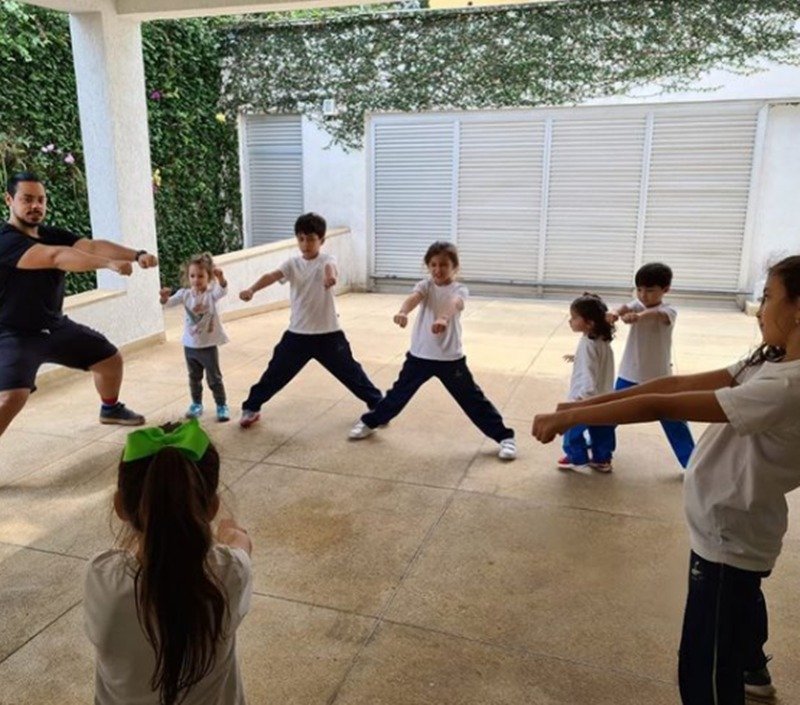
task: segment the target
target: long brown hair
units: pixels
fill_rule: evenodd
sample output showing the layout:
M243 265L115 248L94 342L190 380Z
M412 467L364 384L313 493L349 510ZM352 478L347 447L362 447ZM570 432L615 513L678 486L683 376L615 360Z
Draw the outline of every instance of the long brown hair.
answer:
M156 664L151 680L152 690L158 692L160 705L172 705L183 700L191 688L213 668L227 610L227 596L208 564L208 554L213 542L210 520L216 502L220 463L219 456L213 445L209 445L202 458L195 463L176 448L165 447L152 457L120 463L118 477L119 498L126 517L139 536L139 564L135 577L136 606L140 623L154 650Z
M786 291L787 296L794 301L800 299L800 254L784 258L768 269L768 276L779 276ZM742 369L768 362L777 362L783 359L786 353L783 348L767 345L762 343L747 359Z

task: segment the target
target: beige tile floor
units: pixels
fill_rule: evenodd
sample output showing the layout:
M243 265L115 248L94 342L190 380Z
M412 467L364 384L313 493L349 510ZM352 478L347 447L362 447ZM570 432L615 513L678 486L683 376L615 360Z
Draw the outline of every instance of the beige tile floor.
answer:
M468 355L475 378L518 431L520 459L503 465L495 456L495 444L482 438L438 384L430 382L388 428L358 444L344 440L361 404L314 362L265 408L262 423L245 433L235 423L207 425L223 456L227 502L255 539L256 598L240 633L240 650L249 700L256 705L501 705L678 703L675 673L688 548L682 515L680 474L658 426L621 428L613 475L554 470L559 447L537 445L528 435L533 412L550 408L565 394L570 369L560 356L573 351L578 339L568 329L564 302L474 298L463 320ZM110 501L124 430L96 424L94 393L88 376L78 375L42 387L0 442L0 704L85 704L92 699L92 654L81 630L81 576L87 557L114 542ZM771 617L772 669L784 704L800 702L800 602L800 505L793 496L790 532L778 568L765 586ZM400 296L352 294L339 298L340 315L356 354L379 387L391 385L408 344L408 333L390 324ZM756 341L755 321L734 310L682 305L675 341L676 370L690 372L729 363ZM127 358L124 399L155 423L179 417L188 402L178 323L170 318L168 343ZM227 324L232 342L221 351L231 403L236 408L261 371L289 316L284 310ZM623 328L614 346L620 355L626 332Z

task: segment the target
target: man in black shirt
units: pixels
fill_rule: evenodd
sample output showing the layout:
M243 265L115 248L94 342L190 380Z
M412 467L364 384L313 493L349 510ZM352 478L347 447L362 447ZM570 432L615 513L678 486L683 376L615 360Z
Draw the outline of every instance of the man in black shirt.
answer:
M24 406L35 387L35 377L40 365L47 362L91 371L101 400L100 423L142 425L145 418L127 408L118 399L124 365L119 351L100 333L70 320L62 312L65 272L81 272L108 269L124 276L131 275L133 261L143 268L157 266L157 258L143 250L137 251L106 241L81 238L66 230L41 224L46 216L47 199L44 184L33 174L27 172L13 175L6 185L5 201L10 211L9 221L0 225L0 435Z

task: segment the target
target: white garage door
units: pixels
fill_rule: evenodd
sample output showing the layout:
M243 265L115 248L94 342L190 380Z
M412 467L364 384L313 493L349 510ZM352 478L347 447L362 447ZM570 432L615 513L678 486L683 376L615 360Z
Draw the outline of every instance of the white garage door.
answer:
M303 211L302 131L300 115L246 115L244 121L245 165L244 185L245 191L245 217L247 245L255 246L294 236L294 221Z
M371 130L372 182L373 273L376 279L419 276L422 255L430 241L445 238L458 243L464 279L468 281L527 285L628 288L638 265L660 259L674 267L676 288L689 291L738 292L759 118L760 102L670 106L630 106L436 115L374 116Z

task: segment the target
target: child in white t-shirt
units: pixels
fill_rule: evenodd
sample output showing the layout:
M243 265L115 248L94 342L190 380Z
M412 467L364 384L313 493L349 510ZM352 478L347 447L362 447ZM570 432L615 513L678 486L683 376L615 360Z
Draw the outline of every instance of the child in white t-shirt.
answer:
M245 705L245 698L236 655L236 631L250 607L252 584L250 554L253 547L246 531L230 519L219 522L215 540L211 524L220 506L218 493L220 457L195 418L179 426L143 429L129 434L119 466L114 508L126 526L126 535L120 547L102 552L89 561L85 580L84 613L86 634L95 648L95 704L100 705L172 705L180 701L183 705Z
M331 255L321 253L326 231L326 221L314 212L299 216L295 224L295 233L301 255L288 259L276 270L262 276L250 287L240 292L239 296L244 301L250 301L256 292L276 282L290 282L291 319L289 327L274 350L272 359L258 382L252 386L248 398L243 402L240 426L248 428L259 420L261 406L284 387L311 359L315 359L371 409L381 400L382 394L369 379L360 364L354 359L350 345L339 325L333 290L337 280L336 259Z
M654 379L672 374L671 352L673 331L677 314L675 308L664 302L663 298L669 291L673 276L672 271L667 265L660 263L648 263L639 268L635 276L637 298L608 314L612 323L619 319L631 326L614 388L620 390ZM687 421L659 419L671 446L681 466L686 467L694 447L694 442Z
M664 418L683 418L711 424L699 441L684 478L684 502L691 543L689 586L680 651L679 679L683 703L743 704L745 692L758 698L775 695L763 649L768 637L766 604L760 587L762 579L771 573L780 551L789 520L785 495L800 485L800 255L786 258L770 269L759 314L763 344L749 359L728 368L690 376L663 377L623 391L560 405L556 413L535 416L532 433L544 443L575 424L639 423Z
M191 403L185 415L188 419L202 416L203 372L214 397L218 421L225 422L230 418L219 360L218 346L227 343L228 339L222 326L217 309L217 301L227 294L227 284L222 269L215 267L210 252L191 257L185 265L182 280L184 286L170 296L170 288L161 288L160 293L160 304L169 307L182 305L185 313L182 339L189 376Z
M607 320L608 308L599 296L586 293L572 301L569 324L572 331L582 334L575 355L564 355L565 360L574 363L568 399L576 401L611 392L613 388L614 374L614 357L610 343L614 334L614 324ZM613 426L580 424L566 430L563 437L563 448L565 455L556 463L560 469L574 469L587 466L604 473L611 472L613 453L615 449L615 431ZM586 434L590 441L587 446Z
M468 368L462 347L460 315L469 292L465 286L455 281L459 261L456 246L445 242L435 242L428 249L423 260L431 275L416 284L412 293L402 304L400 310L394 317L394 322L401 327L407 326L409 313L420 304L420 309L412 333L411 346L398 379L382 401L371 411L363 415L350 431L349 438L355 440L362 439L373 433L377 427L385 425L401 411L421 386L432 377L437 377L477 427L501 445L497 456L508 461L516 457L514 431L504 425L502 417L476 384Z

